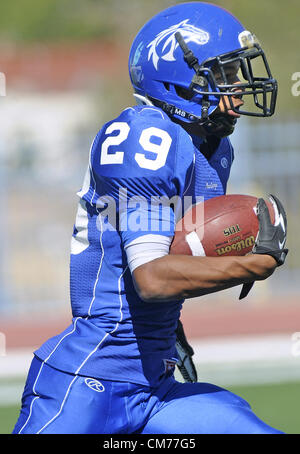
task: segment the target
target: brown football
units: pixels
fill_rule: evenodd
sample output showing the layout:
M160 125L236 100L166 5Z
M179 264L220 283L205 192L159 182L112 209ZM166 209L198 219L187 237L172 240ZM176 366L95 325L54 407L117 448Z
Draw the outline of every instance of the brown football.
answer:
M256 212L257 197L246 195L233 194L215 197L193 206L187 211L182 219L177 223L174 237L170 250L170 254L180 254L200 256L243 256L250 252L253 248L258 230L259 224ZM272 203L268 200L265 200L268 207L272 223L274 223L275 215Z

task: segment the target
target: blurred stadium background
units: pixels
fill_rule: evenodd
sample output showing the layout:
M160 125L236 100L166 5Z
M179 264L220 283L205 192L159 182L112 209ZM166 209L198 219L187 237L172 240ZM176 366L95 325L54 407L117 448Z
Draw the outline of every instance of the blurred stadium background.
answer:
M76 193L82 183L91 142L101 125L133 102L127 70L127 57L132 39L145 21L158 11L180 1L163 0L14 0L0 4L0 71L6 80L6 97L2 84L0 104L0 332L0 433L10 433L18 415L20 398L33 350L45 340L67 326L71 317L69 302L69 248L77 202ZM214 2L236 14L249 30L253 30L262 42L274 75L279 80L279 95L277 113L273 118L258 121L242 118L233 137L236 157L228 192L265 196L270 193L277 194L285 204L289 215L289 253L287 265L266 282L257 283L246 301L238 302L239 289L186 302L182 316L186 331L194 348L200 380L209 381L230 388L249 400L259 416L287 433L300 433L298 410L300 402L300 252L299 227L300 169L300 99L295 85L300 67L298 26L300 3L296 0L277 2L271 0L244 2L233 0L219 0Z

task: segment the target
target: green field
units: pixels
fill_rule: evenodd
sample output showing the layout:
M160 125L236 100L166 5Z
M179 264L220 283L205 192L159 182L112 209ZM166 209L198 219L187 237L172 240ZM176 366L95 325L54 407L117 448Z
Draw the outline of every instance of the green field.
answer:
M227 388L244 398L249 402L258 416L269 424L289 434L300 434L300 419L299 415L300 401L300 381L293 383L284 383L268 385L247 386L237 386ZM11 433L19 412L18 406L10 406L8 407L0 407L0 434L4 434Z
M300 382L293 382L289 383L284 383L268 385L244 386L239 386L229 387L227 388L239 395L248 401L256 414L263 420L272 426L289 434L300 434L300 418L299 414L300 402Z

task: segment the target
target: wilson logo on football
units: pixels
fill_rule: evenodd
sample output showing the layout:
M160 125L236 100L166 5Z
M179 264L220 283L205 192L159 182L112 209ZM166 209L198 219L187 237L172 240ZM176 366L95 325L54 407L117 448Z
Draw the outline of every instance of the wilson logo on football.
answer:
M102 383L95 379L91 378L86 378L85 380L85 384L91 389L94 391L99 392L104 392L105 390L105 388Z
M216 249L217 254L220 255L228 254L232 252L233 251L239 251L237 252L247 249L249 250L246 252L250 252L255 243L255 237L251 235L252 236L248 237L230 245Z
M158 63L160 58L166 61L175 61L174 53L178 46L179 45L175 37L175 33L179 31L187 44L190 42L193 42L197 44L202 45L206 44L209 40L209 33L203 30L192 25L188 24L189 18L183 21L164 30L158 34L155 38L146 48L149 48L148 59L152 58L153 64L156 70L158 69ZM160 57L158 52L161 53Z

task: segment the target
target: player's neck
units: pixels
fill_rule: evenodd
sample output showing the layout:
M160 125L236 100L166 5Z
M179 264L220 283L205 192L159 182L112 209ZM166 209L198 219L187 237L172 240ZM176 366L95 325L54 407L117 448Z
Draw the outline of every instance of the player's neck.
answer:
M204 155L207 160L209 160L219 147L221 139L215 136L207 136L203 141L199 148L201 153Z

